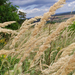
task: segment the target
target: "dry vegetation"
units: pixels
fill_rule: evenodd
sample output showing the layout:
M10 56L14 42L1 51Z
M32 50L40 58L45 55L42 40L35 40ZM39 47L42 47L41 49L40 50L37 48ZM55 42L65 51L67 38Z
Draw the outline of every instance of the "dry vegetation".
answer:
M1 73L0 75L71 75L75 75L75 34L74 32L69 30L68 27L71 23L72 24L75 19L75 16L74 16L66 21L59 24L58 23L54 24L46 24L46 20L47 22L51 16L51 15L55 14L56 9L62 7L62 4L65 4L65 0L60 0L52 6L50 7L49 12L46 13L42 16L32 18L28 20L25 20L20 29L15 31L3 28L1 28L9 24L14 23L14 21L10 22L6 22L2 24L0 22L0 32L11 34L13 34L10 39L8 43L0 50L0 56L2 55L6 55L5 56L1 62L0 69ZM40 18L41 18L40 22L34 23L33 22L35 21ZM2 69L4 73L2 74ZM34 27L32 26L35 25ZM50 30L49 28L50 25Z

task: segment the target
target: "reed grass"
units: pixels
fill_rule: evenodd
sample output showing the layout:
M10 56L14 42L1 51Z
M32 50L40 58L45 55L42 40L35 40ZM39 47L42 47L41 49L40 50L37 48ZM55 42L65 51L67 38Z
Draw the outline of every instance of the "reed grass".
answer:
M6 26L8 26L6 25L16 22L14 21L2 23L0 23L0 32L11 34L13 34L9 41L0 51L0 59L3 61L0 61L1 66L0 71L1 71L1 75L19 75L17 74L24 75L69 75L67 74L71 75L71 71L73 75L75 74L75 33L73 31L67 30L69 29L68 26L73 23L74 19L75 21L75 16L66 20L66 21L59 24L58 23L50 25L50 34L49 31L49 24L46 24L46 20L47 22L51 16L51 15L55 14L55 11L59 8L63 6L61 5L66 3L66 0L60 0L52 6L50 7L49 12L46 13L42 16L38 16L24 21L21 26L20 29L16 30L17 31L7 29L5 28L1 28ZM4 62L4 61L10 64L9 68L8 68L4 70L3 68L7 67L6 66ZM40 18L40 22L32 23L35 21ZM6 58L2 57L2 56L6 55ZM35 25L34 26L34 27L31 26ZM2 72L3 70L3 74Z

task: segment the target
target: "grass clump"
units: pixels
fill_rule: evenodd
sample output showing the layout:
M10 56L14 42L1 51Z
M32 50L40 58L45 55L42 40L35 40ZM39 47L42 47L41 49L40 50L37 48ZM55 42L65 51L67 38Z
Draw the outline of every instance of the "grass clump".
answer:
M0 61L0 71L1 75L19 75L17 74L24 75L64 75L73 74L75 71L74 72L75 66L75 35L72 30L70 32L69 25L73 24L74 19L75 21L75 16L74 16L66 21L59 24L60 23L50 24L46 24L49 19L50 16L51 18L51 15L55 14L56 9L60 8L65 2L65 0L60 0L56 3L51 7L50 6L49 12L46 13L42 16L35 17L28 20L26 20L22 23L21 27L17 30L12 30L4 28L2 27L6 26L11 23L14 23L14 21L12 22L6 22L1 24L0 27L1 30L0 31L1 32L9 34L13 35L12 36L7 43L0 51L0 56L1 54ZM41 19L39 20L41 21L33 23L35 22L33 21L37 21L37 19ZM2 42L4 45L5 39L4 42ZM3 39L2 37L1 39ZM35 27L32 27L33 26Z

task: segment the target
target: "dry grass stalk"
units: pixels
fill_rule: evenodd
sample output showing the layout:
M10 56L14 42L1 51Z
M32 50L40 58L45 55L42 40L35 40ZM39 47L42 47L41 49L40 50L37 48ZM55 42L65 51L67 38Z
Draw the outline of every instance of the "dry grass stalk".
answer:
M0 27L4 27L9 25L10 24L17 22L15 21L10 21L8 22L0 23Z
M52 54L58 51L56 50L55 50L51 52L50 57L52 57L54 55Z
M22 51L22 50L25 50L25 51L23 51L23 53L22 53L23 57L21 59L19 63L22 63L25 60L26 57L29 56L30 52L32 52L40 43L44 41L45 37L42 36L46 36L46 35L41 36L36 39L35 39L35 41L34 40L32 40L33 42L26 46L25 48L22 49L20 49ZM43 38L42 37L43 37ZM23 54L24 54L24 55Z
M41 27L45 24L49 17L55 13L56 9L57 9L61 7L63 5L60 5L65 3L65 1L64 0L62 1L59 0L56 4L52 5L54 6L50 8L49 12L45 13L41 19L41 20L38 24L37 26L36 24L33 32L32 35L33 36L37 35L37 33ZM32 41L32 43L35 39L34 37L31 37L31 40L30 38L29 42ZM44 48L46 49L50 46L47 45L45 45ZM40 48L43 50L43 44ZM27 49L29 46L25 49L27 50ZM44 51L40 51L42 52ZM58 5L60 6L57 6ZM56 5L56 8L55 7ZM30 21L31 23L31 20ZM33 38L33 41L32 40ZM39 52L38 51L38 53L39 53ZM42 54L43 53L41 53L41 54Z
M72 22L75 18L75 16L69 19L65 22L62 22L56 30L45 39L47 40L43 43L44 44L40 46L39 49L39 50L35 56L33 62L34 62L34 61L39 59L43 52L48 48L49 48L49 43L54 40L55 40L55 39L59 34L61 31L62 30L66 27L71 23L72 23ZM34 63L33 63L33 64L34 64Z
M10 47L11 49L14 45L15 47L15 44L19 38L20 38L23 33L25 33L25 31L27 31L29 27L33 26L33 24L29 25L28 25L22 28L23 29L19 31L17 36L14 38Z
M21 29L26 26L29 25L35 21L38 21L36 20L42 17L43 16L38 16L33 18L32 18L28 20L26 20L23 22L21 27L19 28ZM34 24L36 24L35 22Z
M60 50L56 56L55 61L56 61L60 53L62 52L63 53L59 56L61 57L65 57L66 55L70 55L73 51L74 48L75 50L75 43L73 43L67 47L62 49L63 50Z
M70 55L73 51L74 48L75 50L75 43L73 43L67 47L62 53L60 57L65 57L63 56Z
M66 75L73 71L75 68L75 53L74 53L69 60L70 61L65 62L65 64L57 71L55 75Z
M66 56L58 59L59 60L48 67L50 68L43 70L42 69L43 74L50 74L51 75L59 70L60 70L60 69L64 64L70 60L71 56L67 56L69 55ZM58 73L57 75L59 75Z
M16 53L15 52L14 50L6 50L2 49L1 51L0 49L0 55L4 55L2 54L8 55L12 53Z
M65 0L60 1L62 0L60 0L52 6L50 8L49 12L45 13L41 19L41 21L37 24L39 25L35 25L34 31L32 33L33 38L35 36L36 36L39 31L44 24L45 24L49 17L51 17L51 15L55 14L55 11L59 8L63 6L60 4L64 4L65 2Z
M16 34L18 33L14 30L7 29L3 28L0 28L0 32L11 34Z
M75 18L75 16L69 19L65 22L60 23L58 27L57 27L55 31L53 31L50 35L46 34L48 31L46 33L42 30L44 25L48 19L50 16L51 18L51 14L52 16L58 8L62 7L62 4L65 4L65 0L60 0L52 6L50 7L49 12L45 13L43 16L39 16L31 19L29 20L24 21L20 29L18 30L18 35L17 33L16 31L14 31L6 29L1 28L1 27L7 26L8 24L13 23L14 23L14 21L9 23L10 22L5 23L7 22L3 23L3 24L4 25L0 24L0 32L12 33L16 33L17 34L17 36L14 37L16 38L14 38L10 47L15 49L7 50L3 50L5 49L0 50L0 55L4 54L7 55L14 53L13 57L14 56L19 54L20 59L21 58L18 64L18 68L20 66L22 66L23 62L27 56L28 57L31 54L29 53L34 51L34 49L39 48L38 52L36 49L36 51L37 53L31 63L30 68L37 64L37 62L40 58L41 55L45 53L43 52L48 48L50 47L50 42L53 42L51 41L56 40L56 38L62 30L66 27L68 27L68 25L72 23L72 22ZM50 66L46 65L43 65L41 61L40 62L40 70L42 71L43 75L47 74L48 75L66 75L73 71L75 68L75 52L73 55L69 55L73 52L73 49L75 49L75 43L72 43L72 44L65 48L64 48L60 51L58 53L55 59L55 62L50 64ZM31 35L29 35L30 37L29 39L27 35L27 38L21 41L21 38L21 37L25 31L29 28L35 24L35 27ZM20 43L22 44L19 44L17 48L14 47L18 39L22 42ZM37 23L33 23L33 21L36 21L38 19L41 18L40 22ZM52 50L50 57L54 54L53 53L57 51L57 50L53 51ZM42 67L43 66L49 67L48 68L43 70ZM62 51L62 55L61 53L60 57L59 59L58 56ZM66 33L66 35L66 40L68 37ZM36 35L39 33L41 33L40 35ZM22 41L26 41L25 43ZM74 72L73 75L75 74ZM40 30L41 28L41 32ZM56 59L58 58L58 60ZM17 50L19 51L16 51Z
M48 35L46 34L44 34L40 36L37 38L33 38L32 36L32 39L31 39L24 44L20 47L21 49L24 48L24 50L28 50L27 49L31 47L29 46L31 46L36 42L39 40L40 40ZM31 42L31 43L30 44L30 42Z
M8 22L0 23L0 28L0 32L11 34L16 34L18 33L14 30L7 29L5 28L1 28L2 27L9 26L7 25L17 22L15 21L10 21Z
M72 74L75 75L75 72Z
M30 55L30 51L31 53L34 49L34 48L38 47L36 46L40 44L38 43L41 43L44 39L45 38L42 39L37 42L29 49L27 50L29 51L24 51L22 55L24 56L22 57L21 58L21 59L18 65L18 66L22 66L19 64L22 63L25 59L27 57Z
M21 26L17 36L14 38L10 47L11 49L13 47L22 34L26 32L25 31L29 30L27 29L34 25L38 23L35 23L31 24L32 22L37 21L37 19L41 18L41 16L36 16L38 17L32 18L31 19L27 21L27 20L24 22L23 22L22 26Z

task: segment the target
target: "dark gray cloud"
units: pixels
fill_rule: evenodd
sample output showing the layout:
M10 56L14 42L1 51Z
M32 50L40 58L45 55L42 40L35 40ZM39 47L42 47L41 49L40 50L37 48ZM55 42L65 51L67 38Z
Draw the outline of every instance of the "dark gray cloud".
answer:
M43 6L49 7L54 4L54 3L58 1L59 0L9 0L11 1L13 5L18 5L20 7L25 7L26 9L26 6L28 10L28 6L35 5L36 5L34 8L44 7ZM66 2L70 2L75 1L75 0L66 0Z
M59 0L9 0L11 1L13 5L17 5L21 7L27 7L33 5L37 5L33 8L38 8L44 6L50 7L52 5Z
M19 10L27 13L27 17L33 17L37 16L42 15L49 10L50 6L51 6L59 0L10 0L10 3L11 1L13 5L18 5L20 7ZM57 9L56 13L59 13L71 11L75 4L75 0L66 0L66 4L61 8Z

